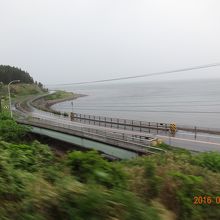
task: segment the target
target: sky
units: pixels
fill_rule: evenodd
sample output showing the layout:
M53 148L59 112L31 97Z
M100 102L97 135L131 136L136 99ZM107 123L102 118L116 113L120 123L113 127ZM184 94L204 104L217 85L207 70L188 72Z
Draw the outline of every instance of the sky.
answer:
M16 66L25 70L38 81L47 84L71 83L137 75L201 65L220 62L220 0L214 0L0 0L0 64ZM191 79L220 77L220 66L208 69L168 74L163 76L148 77L144 80Z

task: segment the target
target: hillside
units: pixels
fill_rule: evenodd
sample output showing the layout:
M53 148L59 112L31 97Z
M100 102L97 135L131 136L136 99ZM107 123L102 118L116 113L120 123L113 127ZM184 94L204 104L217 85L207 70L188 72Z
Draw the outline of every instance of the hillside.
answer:
M3 65L0 65L0 95L4 97L4 96L7 97L8 95L8 86L7 88L8 83L9 83L14 80L20 80L20 82L18 83L14 83L10 85L10 89L12 98L14 97L21 96L33 95L48 91L44 88L43 87L42 83L35 81L34 80L30 75L30 74L25 71L20 69L20 68Z
M28 140L29 128L19 125L6 114L0 114L0 165L1 169L0 176L0 201L1 205L0 212L1 219L36 220L76 219L82 220L199 220L219 219L220 215L219 205L220 201L219 193L220 173L220 154L215 152L192 154L185 150L175 150L164 144L157 146L167 150L167 153L135 158L136 159L113 162L106 161L95 151L82 152L78 151L68 152L64 155L56 155L53 150L37 141Z
M2 83L7 84L11 81L14 80L19 80L24 83L34 83L34 81L32 77L27 72L16 67L12 67L7 65L0 65L0 82L4 82Z
M29 95L33 95L42 93L43 91L38 85L34 84L24 84L18 83L20 84L13 84L10 86L11 94L12 97L22 96ZM1 88L1 92L0 92L4 97L4 95L6 96L8 95L7 86L8 85L3 85L5 86L0 87Z

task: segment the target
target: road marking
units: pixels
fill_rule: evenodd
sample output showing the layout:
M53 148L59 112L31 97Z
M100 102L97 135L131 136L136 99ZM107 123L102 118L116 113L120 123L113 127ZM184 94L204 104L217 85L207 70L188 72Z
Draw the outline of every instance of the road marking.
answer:
M216 145L220 146L220 143L211 142L203 141L194 140L179 138L174 137L170 137L158 135L156 136L159 137L169 139L169 138L177 140L185 141L197 143L201 143L205 144Z
M209 134L205 135L197 133L196 137L197 136L198 137L202 137L211 138L209 137L219 139L220 137L214 134ZM185 132L180 132L175 134L180 135L184 135L193 136L194 138L195 134L191 133L185 133L187 132L183 133Z

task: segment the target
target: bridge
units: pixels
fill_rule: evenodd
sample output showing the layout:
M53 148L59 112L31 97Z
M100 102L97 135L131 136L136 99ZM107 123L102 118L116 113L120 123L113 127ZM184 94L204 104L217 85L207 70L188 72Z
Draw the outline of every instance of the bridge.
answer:
M30 105L28 106L28 110L21 107L21 105L17 104L14 109L14 113L17 115L16 120L19 124L29 125L31 128L31 132L34 133L50 137L54 139L60 140L78 146L86 148L92 148L97 150L106 155L121 159L127 159L141 155L147 155L164 152L164 150L156 147L152 147L151 143L156 141L156 139L153 135L141 133L133 131L129 131L118 129L99 126L95 126L90 124L84 124L80 122L72 121L67 117L63 117L53 114L39 110Z
M32 106L29 100L26 108L22 107L18 102L14 110L19 116L17 119L18 123L29 125L32 127L32 132L52 137L56 139L65 141L86 148L93 148L108 155L109 155L119 158L128 158L135 157L139 155L146 155L164 152L164 150L156 147L152 147L158 139L163 139L168 144L173 146L185 148L192 151L220 151L220 130L185 126L177 126L178 130L175 135L171 135L169 131L170 124L141 121L122 119L112 118L97 116L77 114L72 114L71 117L60 116L47 112L42 111L37 109Z

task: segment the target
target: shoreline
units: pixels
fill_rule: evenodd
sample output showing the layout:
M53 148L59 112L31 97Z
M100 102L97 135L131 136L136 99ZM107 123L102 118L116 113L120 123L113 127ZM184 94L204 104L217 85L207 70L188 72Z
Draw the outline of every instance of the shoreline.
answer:
M51 101L47 102L48 109L49 107L51 109L52 106L58 103L63 103L61 102L69 101L77 99L81 97L83 97L88 96L83 94L72 93L72 97L66 98L61 99L53 100L50 102Z
M53 93L46 95L45 95L34 100L31 103L34 107L40 110L53 113L55 114L59 114L59 115L63 114L68 115L68 113L55 110L51 108L54 105L58 103L62 103L62 102L74 100L78 98L88 96L84 94L79 94L71 92L61 91L62 90L58 90ZM54 100L49 99L47 100L46 98L51 95L56 94L58 92L63 92L67 97L62 98L58 99L52 99Z

